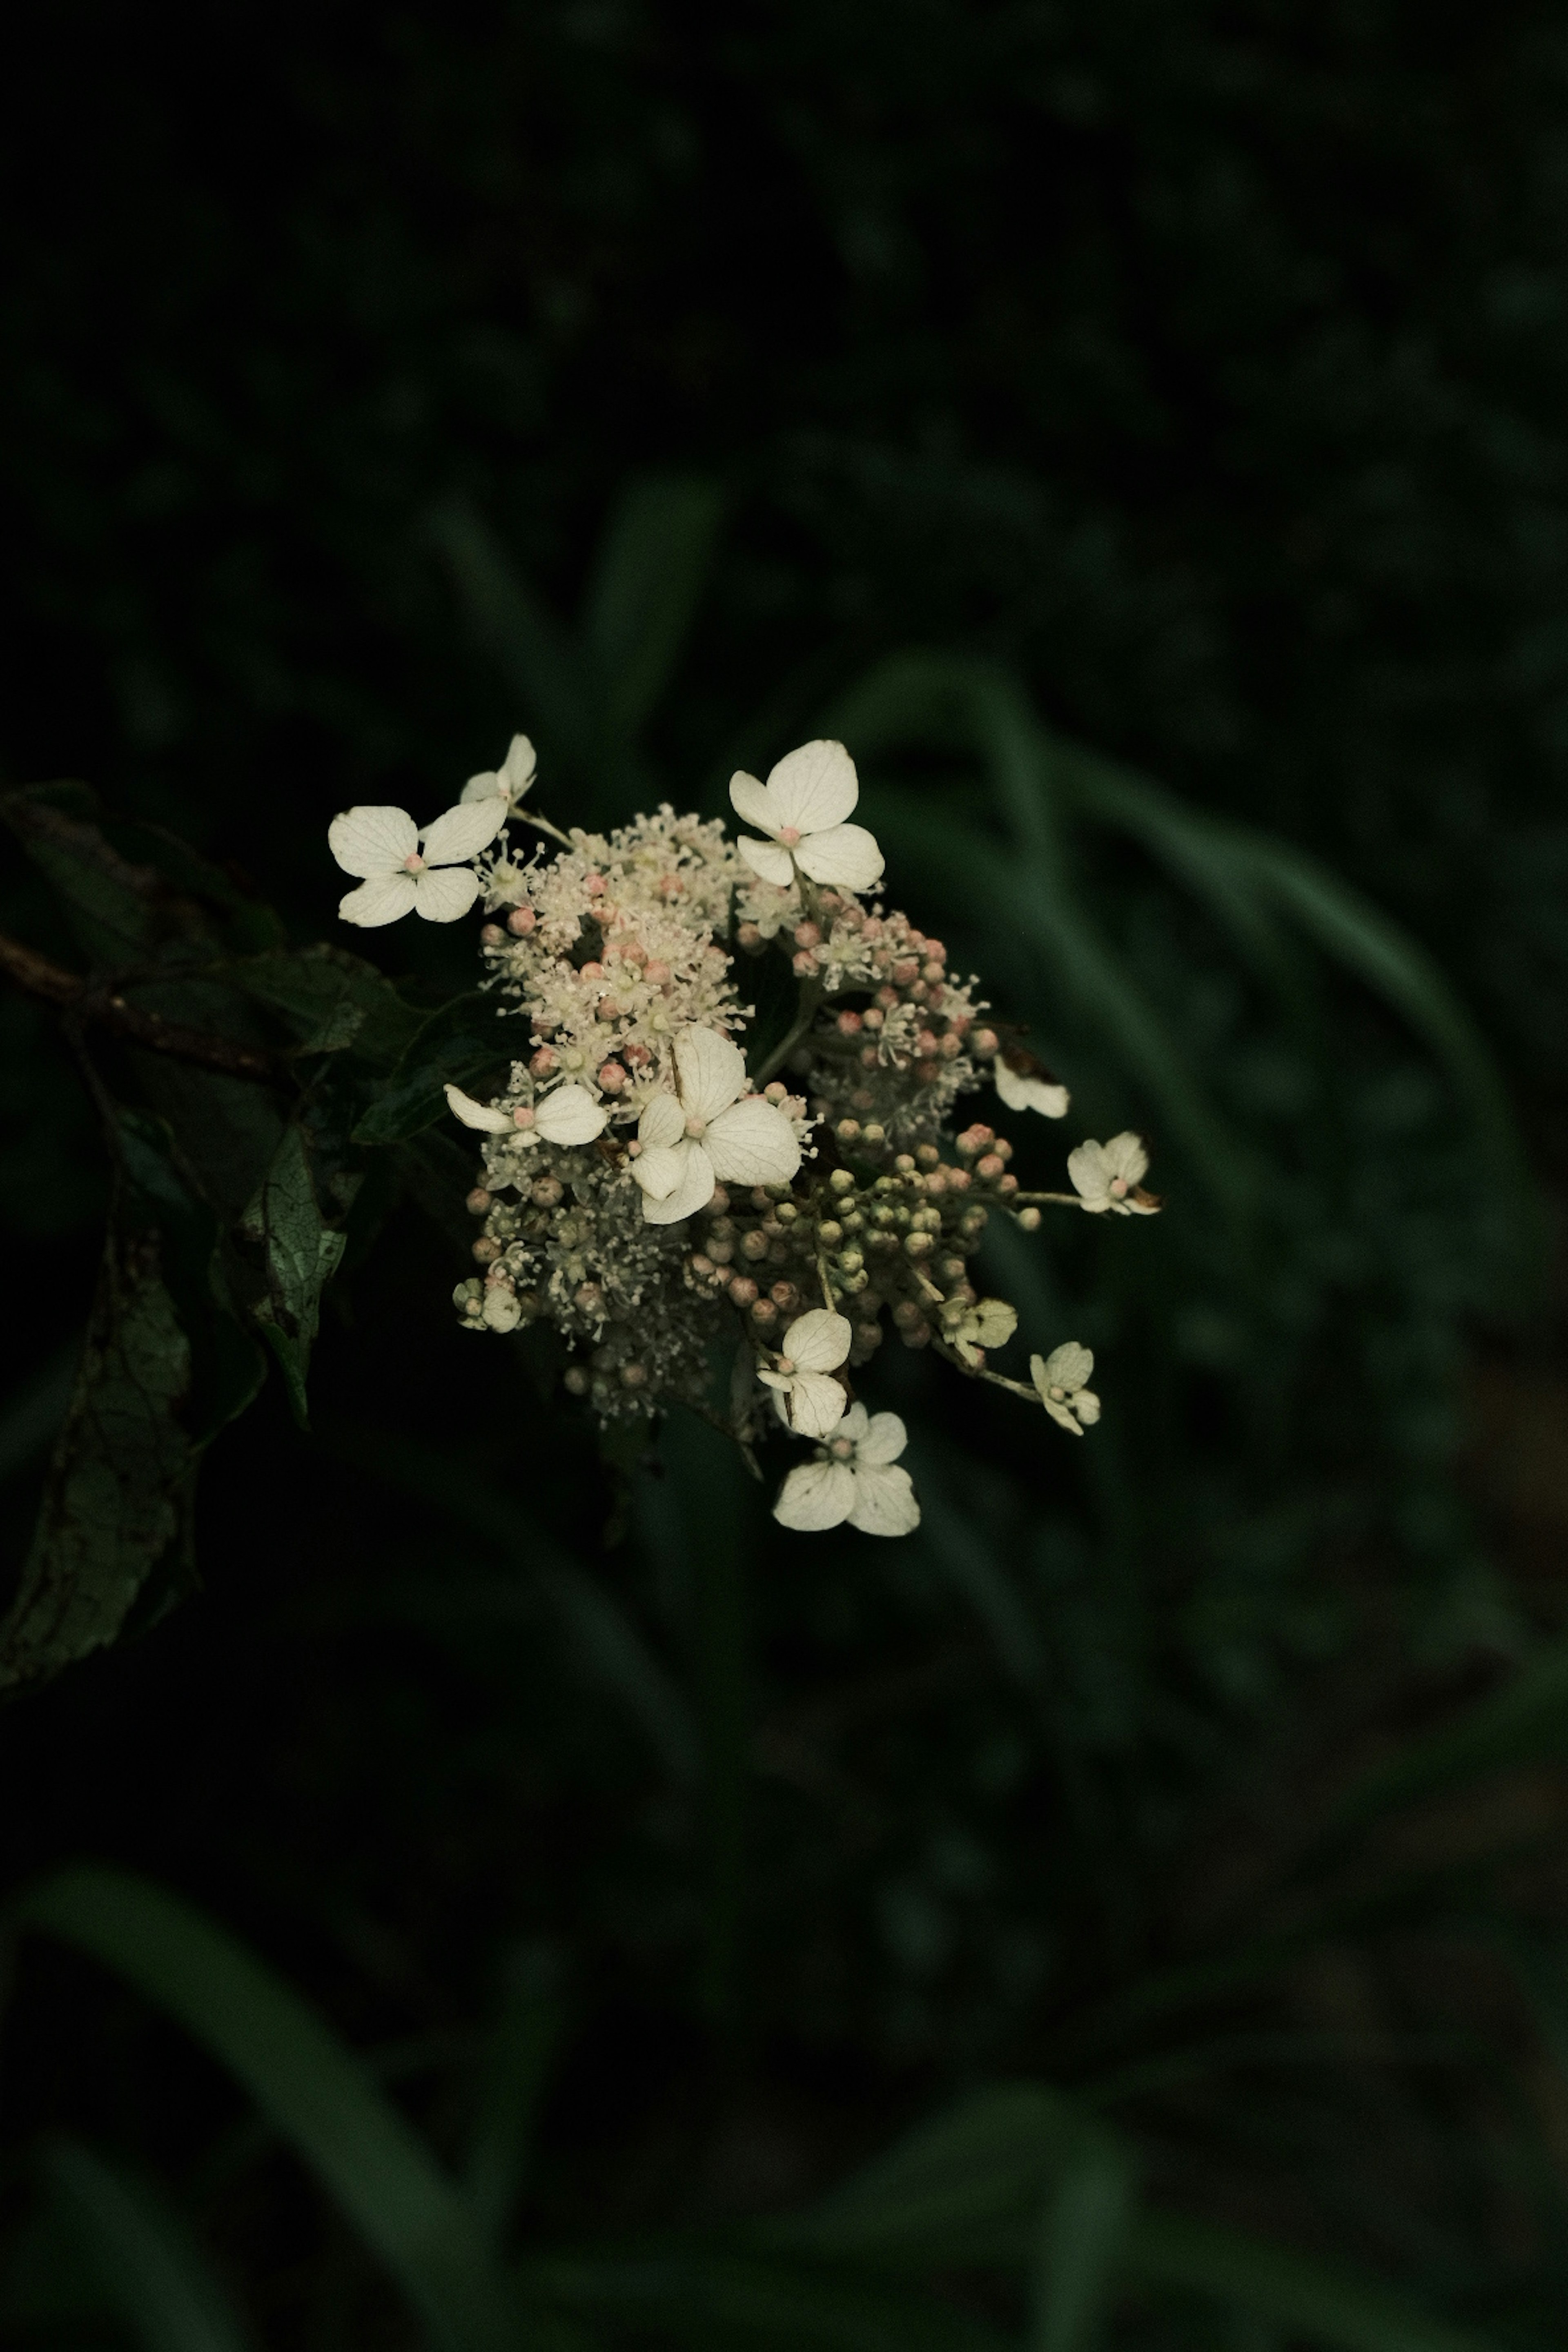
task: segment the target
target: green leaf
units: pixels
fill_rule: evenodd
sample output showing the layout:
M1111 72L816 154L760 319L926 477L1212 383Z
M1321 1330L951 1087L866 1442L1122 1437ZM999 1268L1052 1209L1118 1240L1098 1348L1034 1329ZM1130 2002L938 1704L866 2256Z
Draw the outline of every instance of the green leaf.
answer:
M918 654L884 663L836 706L830 722L858 757L904 748L965 749L984 762L999 812L1016 837L1016 849L994 846L980 831L903 797L895 805L872 791L862 797L865 813L932 891L961 889L969 901L1031 943L1087 1024L1100 1031L1184 1150L1218 1204L1233 1218L1244 1217L1257 1196L1259 1177L1247 1145L1223 1120L1164 1019L1133 982L1088 912L1068 870L1049 743L1016 682L984 663Z
M178 2214L143 2182L133 2181L78 2142L60 2138L46 2148L42 2168L66 2215L83 2260L98 2279L107 2306L119 2312L146 2352L245 2352L249 2337L229 2297Z
M1346 2352L1500 2352L1496 2339L1428 2314L1398 2294L1341 2266L1310 2258L1227 2228L1171 2216L1146 2214L1131 2225L1125 2252L1129 2271L1152 2287L1184 2290L1277 2324L1292 2336Z
M1134 2168L1129 2152L1111 2133L1095 2124L1085 2124L1064 2164L1041 2221L1035 2277L1031 2352L1088 2352L1101 2340L1133 2210Z
M585 635L606 688L603 721L606 730L626 740L633 739L658 702L686 638L708 573L723 507L717 486L700 479L665 478L638 482L626 492L611 520L599 552L585 606Z
M55 890L76 940L95 965L115 969L145 957L158 935L157 903L165 889L154 869L131 863L110 845L99 825L97 799L85 786L65 783L33 787L0 795L0 811L33 862Z
M339 947L319 944L299 950L279 949L230 965L226 975L258 1002L282 1015L294 1028L300 1054L346 1051L382 1066L395 1064L422 1025L422 1017L374 966Z
M560 2042L564 2017L552 1958L536 1948L522 1947L510 1954L501 2007L484 2064L479 2109L465 2172L467 2197L488 2242L498 2242L504 2237L529 2170L539 2102Z
M427 532L444 561L476 635L512 689L530 724L571 764L584 771L591 764L598 735L597 717L577 651L516 569L494 533L466 500L457 497L433 509L426 519Z
M311 1347L319 1330L321 1293L342 1257L345 1234L325 1223L318 1199L304 1131L299 1125L288 1127L270 1167L244 1220L244 1230L264 1245L268 1296L252 1310L283 1371L294 1413L301 1427L307 1421L306 1381Z
M463 2198L397 2111L374 2091L359 2063L300 1995L221 1927L176 1896L130 1874L83 1867L62 1873L21 1899L12 1914L17 1924L48 1933L97 1958L175 2018L245 2086L260 2109L298 2152L448 2352L500 2352L518 2344L506 2280L487 2251Z
M193 1381L191 1349L163 1277L157 1226L124 1229L111 1223L75 1388L52 1460L35 1536L15 1599L0 1628L0 1687L46 1676L115 1640L156 1565L187 1544L195 1444L181 1418Z
M931 2295L911 2293L826 2263L767 2261L716 2251L704 2252L658 2252L621 2260L537 2261L527 2265L523 2281L539 2295L626 2326L627 2321L691 2345L821 2347L823 2352L1005 2352L1009 2340L971 2315Z
M487 1072L500 1069L523 1049L527 1034L521 1024L503 1024L490 998L471 991L429 1015L406 1046L387 1086L360 1118L353 1132L359 1144L383 1146L409 1139L449 1114L443 1089L447 1082L465 1087Z

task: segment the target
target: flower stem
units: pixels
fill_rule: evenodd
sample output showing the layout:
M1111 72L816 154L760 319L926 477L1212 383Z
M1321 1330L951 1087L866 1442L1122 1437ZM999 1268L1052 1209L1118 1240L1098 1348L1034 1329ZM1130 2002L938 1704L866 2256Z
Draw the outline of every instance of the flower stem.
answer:
M752 1085L759 1090L775 1076L795 1048L808 1033L826 993L821 982L814 978L802 981L796 1018L784 1036L752 1078Z

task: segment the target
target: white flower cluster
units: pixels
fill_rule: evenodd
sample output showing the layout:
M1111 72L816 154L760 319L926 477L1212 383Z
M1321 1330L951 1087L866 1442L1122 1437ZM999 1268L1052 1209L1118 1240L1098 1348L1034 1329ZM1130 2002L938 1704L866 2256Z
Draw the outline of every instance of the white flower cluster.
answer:
M1068 1094L1013 1035L987 1024L973 982L950 976L946 948L871 898L884 867L874 836L852 822L859 784L844 746L817 740L730 788L743 835L664 807L606 835L564 834L522 805L536 779L532 744L518 735L500 768L470 778L459 803L421 831L402 809L358 806L332 821L331 854L359 882L339 907L345 921L378 927L408 913L451 922L483 898L485 982L526 1031L504 1088L484 1102L447 1086L453 1115L483 1138L483 1175L468 1200L483 1228L455 1303L468 1327L502 1333L547 1321L571 1350L563 1382L606 1418L687 1402L721 1421L748 1452L771 1424L813 1444L815 1458L785 1475L774 1514L788 1528L903 1535L920 1522L899 1417L853 1402L850 1378L893 1329L908 1347L933 1346L958 1369L1029 1400L1078 1436L1100 1417L1089 1351L1072 1340L1032 1360L1030 1385L1004 1377L987 1360L1015 1335L1016 1309L976 1292L968 1272L989 1216L1001 1211L1034 1231L1043 1201L1121 1215L1153 1213L1144 1146L1132 1133L1079 1145L1068 1158L1071 1192L1021 1194L1008 1141L982 1122L951 1132L954 1102L990 1079L1007 1108L1065 1117ZM764 1024L745 998L764 958L782 955L795 986L793 1010ZM510 839L514 824L539 837L531 848Z

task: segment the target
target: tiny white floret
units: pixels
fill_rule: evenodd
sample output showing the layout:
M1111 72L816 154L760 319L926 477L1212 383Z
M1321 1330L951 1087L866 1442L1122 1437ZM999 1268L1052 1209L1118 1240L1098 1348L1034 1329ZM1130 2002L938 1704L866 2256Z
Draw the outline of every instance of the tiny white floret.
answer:
M844 1418L847 1401L842 1384L831 1376L847 1359L853 1336L848 1319L828 1309L816 1309L797 1318L787 1328L772 1368L759 1370L759 1380L773 1390L782 1418L800 1435L826 1438Z
M361 887L342 897L338 910L340 919L361 927L380 927L414 911L431 922L457 920L470 908L482 886L468 862L488 846L506 821L506 804L497 797L450 809L422 831L400 807L361 805L337 815L329 829L329 846L342 869L362 878Z
M785 887L794 880L796 867L815 882L857 892L871 890L883 872L884 859L873 835L866 828L843 822L858 803L858 787L855 765L842 743L818 740L797 749L773 766L765 783L742 771L731 778L731 800L739 816L767 837L760 841L742 835L737 845L742 857L763 880Z
M673 1223L706 1206L720 1181L756 1185L788 1184L800 1166L800 1147L792 1125L780 1110L759 1096L748 1094L744 1056L732 1041L720 1033L693 1026L680 1031L673 1042L674 1087L655 1093L643 1108L637 1130L641 1150L631 1164L631 1172L643 1192L643 1216L648 1223Z
M1148 1154L1140 1136L1126 1130L1102 1144L1090 1139L1069 1153L1067 1171L1086 1211L1092 1213L1112 1213L1122 1215L1156 1213L1161 1206L1158 1199L1142 1192L1141 1180L1148 1170Z
M1076 1341L1060 1344L1047 1360L1037 1354L1030 1359L1031 1377L1047 1414L1062 1427L1079 1436L1100 1417L1100 1401L1086 1385L1093 1372L1093 1352Z
M858 1402L847 1409L830 1439L819 1448L815 1462L792 1469L783 1484L773 1515L781 1524L799 1531L820 1531L846 1522L863 1532L889 1538L908 1534L920 1523L921 1512L908 1471L895 1465L907 1443L905 1426L898 1415L886 1412L871 1417Z

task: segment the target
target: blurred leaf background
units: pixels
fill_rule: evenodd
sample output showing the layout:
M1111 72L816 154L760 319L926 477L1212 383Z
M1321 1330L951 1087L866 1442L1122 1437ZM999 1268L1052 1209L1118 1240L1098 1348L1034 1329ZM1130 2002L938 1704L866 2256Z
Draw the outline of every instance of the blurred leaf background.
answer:
M993 1237L1028 1344L1092 1344L1108 1414L1082 1447L889 1344L868 1383L910 1419L926 1520L909 1544L778 1538L740 1466L699 1423L668 1428L656 1463L606 1460L523 1355L453 1328L466 1153L430 1137L356 1200L310 1372L287 1330L262 1392L214 1301L171 1568L117 1646L10 1701L0 1724L7 1949L0 2325L20 2344L203 2347L675 2344L1534 2351L1568 2325L1567 1387L1556 1259L1568 1024L1568 41L1556 11L1036 5L553 5L126 16L63 5L6 79L0 451L6 547L0 783L85 777L116 815L193 842L237 955L331 937L328 818L363 798L433 812L527 727L557 819L610 823L657 796L717 812L728 774L827 730L855 751L897 902L944 940L1075 1089L1074 1134L1146 1128L1169 1208L1158 1223ZM96 1104L49 1012L7 992L0 1207L9 1248L0 1506L14 1605L93 1292L111 1180ZM117 1118L118 1182L197 1241L270 1131L240 1118L190 1193L159 1157L170 1096ZM0 928L71 963L83 925L8 843ZM433 1003L471 982L468 932L384 933L373 951ZM1019 1166L1059 1181L1061 1141L1038 1126Z

